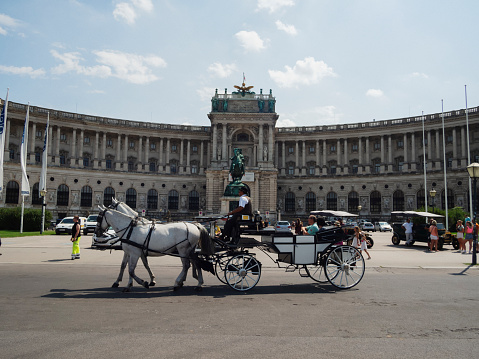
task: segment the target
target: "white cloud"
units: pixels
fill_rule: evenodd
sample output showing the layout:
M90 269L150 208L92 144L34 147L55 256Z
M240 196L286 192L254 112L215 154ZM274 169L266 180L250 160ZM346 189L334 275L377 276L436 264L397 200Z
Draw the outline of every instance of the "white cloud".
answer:
M379 89L370 89L366 91L366 96L377 98L383 97L384 95L383 91Z
M334 72L332 68L322 61L317 61L312 57L308 57L303 60L298 60L292 68L286 65L285 67L286 71L267 70L272 80L281 87L296 87L299 85L309 85L318 83L323 77L333 77L337 76Z
M280 117L276 123L276 127L295 127L297 126L295 122L290 119L284 118L286 119L282 119L281 116Z
M92 91L88 91L88 93L95 94L105 94L106 92L102 90L90 90Z
M151 0L131 0L130 3L126 2L121 2L116 5L113 14L114 18L118 21L125 21L127 24L132 25L135 23L139 15L137 11L149 12L153 12L153 4Z
M157 76L153 74L152 67L166 67L167 63L160 57L152 55L146 56L109 50L97 51L92 52L97 56L97 61L101 65L91 66L84 66L79 63L84 60L79 53L75 52L59 54L56 50L51 50L51 54L64 63L52 68L52 73L59 75L69 72L73 72L88 76L104 78L109 77L115 77L136 84L146 84L158 80Z
M151 0L132 0L133 5L139 9L140 9L147 12L151 12L153 9L153 4Z
M276 11L285 6L294 6L295 4L294 0L258 0L257 7L257 11L263 10L263 9L267 10L271 13L275 12Z
M41 69L37 69L35 70L31 67L22 67L8 66L0 65L0 72L3 73L17 75L24 75L29 76L32 78L34 78L45 75L45 70Z
M8 29L13 29L21 25L21 21L15 19L5 14L0 14L0 34L3 35L7 35L8 31Z
M330 124L336 124L340 122L343 114L339 113L336 107L332 105L325 106L320 106L306 109L299 112L285 114L280 114L279 119L276 124L277 127L293 127L298 125L296 124L301 122L302 126L320 126Z
M215 62L208 67L208 72L209 72L218 77L223 78L229 77L233 72L237 71L237 68L235 64L224 64L224 65L218 62Z
M415 78L420 78L427 79L429 78L427 74L416 72L413 73L409 76Z
M197 90L196 91L200 97L200 100L203 101L210 101L213 96L214 96L215 92L215 88L209 87L203 87Z
M288 25L283 23L279 20L278 19L275 23L277 27L277 29L285 32L290 35L297 35L297 31L294 25Z
M264 42L260 37L255 31L241 31L237 33L236 32L235 36L246 51L260 51L265 48Z

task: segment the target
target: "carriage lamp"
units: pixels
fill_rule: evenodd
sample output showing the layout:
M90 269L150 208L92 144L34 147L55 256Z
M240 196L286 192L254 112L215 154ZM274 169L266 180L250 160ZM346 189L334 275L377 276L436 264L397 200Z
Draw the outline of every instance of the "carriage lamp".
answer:
M477 256L476 252L477 246L476 220L477 198L477 178L479 178L479 163L475 162L466 167L470 177L473 181L473 195L474 193L473 207L471 210L471 214L473 218L473 248L472 261L472 265L477 265Z
M430 196L432 199L432 211L434 214L434 200L436 195L436 191L435 189L431 189L429 192ZM427 208L426 211L427 213Z

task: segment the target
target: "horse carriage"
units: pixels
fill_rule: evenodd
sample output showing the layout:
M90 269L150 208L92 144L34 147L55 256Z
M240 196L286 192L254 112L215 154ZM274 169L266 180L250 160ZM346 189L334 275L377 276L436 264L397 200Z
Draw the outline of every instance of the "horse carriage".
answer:
M261 228L258 223L259 216L241 218L236 228L236 235L230 243L224 242L215 236L216 218L201 218L209 227L209 231L203 224L182 222L163 224L158 224L138 218L138 214L122 202L114 201L114 208L101 207L97 225L97 234L110 226L116 231L125 253L119 277L113 286L117 287L127 263L129 268L130 279L126 291L131 287L133 278L146 288L155 284L154 276L149 268L147 256L171 255L180 257L184 267L175 282L174 289L180 288L185 280L188 269L192 265L194 278L198 279L197 290L201 290L203 282L202 269L212 272L221 282L238 291L247 291L255 287L261 278L262 265L253 249L261 251L287 272L298 271L301 277L309 277L316 282L323 283L329 282L338 289L352 288L360 282L365 272L365 262L360 252L354 247L341 244L345 233L338 227L325 227L315 235L295 235L291 233L279 233ZM135 267L140 257L150 274L151 282L144 281L135 275ZM260 236L261 240L242 236L242 234L254 234Z

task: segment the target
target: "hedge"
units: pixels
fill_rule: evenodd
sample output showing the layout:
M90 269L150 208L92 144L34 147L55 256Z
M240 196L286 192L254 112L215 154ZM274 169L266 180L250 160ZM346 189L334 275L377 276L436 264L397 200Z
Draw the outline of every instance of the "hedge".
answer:
M7 230L20 230L21 216L21 206L16 208L0 208L0 228ZM23 226L23 231L27 232L34 231L40 231L41 225L41 220L42 216L41 209L24 209ZM52 216L51 212L47 210L45 212L45 228L49 227Z

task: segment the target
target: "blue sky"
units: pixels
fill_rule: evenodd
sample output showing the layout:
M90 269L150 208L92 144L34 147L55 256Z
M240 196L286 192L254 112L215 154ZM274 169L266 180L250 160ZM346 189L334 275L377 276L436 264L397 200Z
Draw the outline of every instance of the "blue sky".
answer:
M477 68L479 28L476 17L479 12L479 1L389 0L334 1L324 0L120 0L116 1L76 0L11 0L2 2L0 14L0 96L4 98L8 86L11 101L72 112L138 121L202 125L211 124L207 118L215 88L221 93L241 84L244 71L247 84L266 93L271 89L277 98L278 126L304 126L390 119L440 112L443 98L445 111L465 108L464 84L468 86L468 107L479 106L479 72Z

